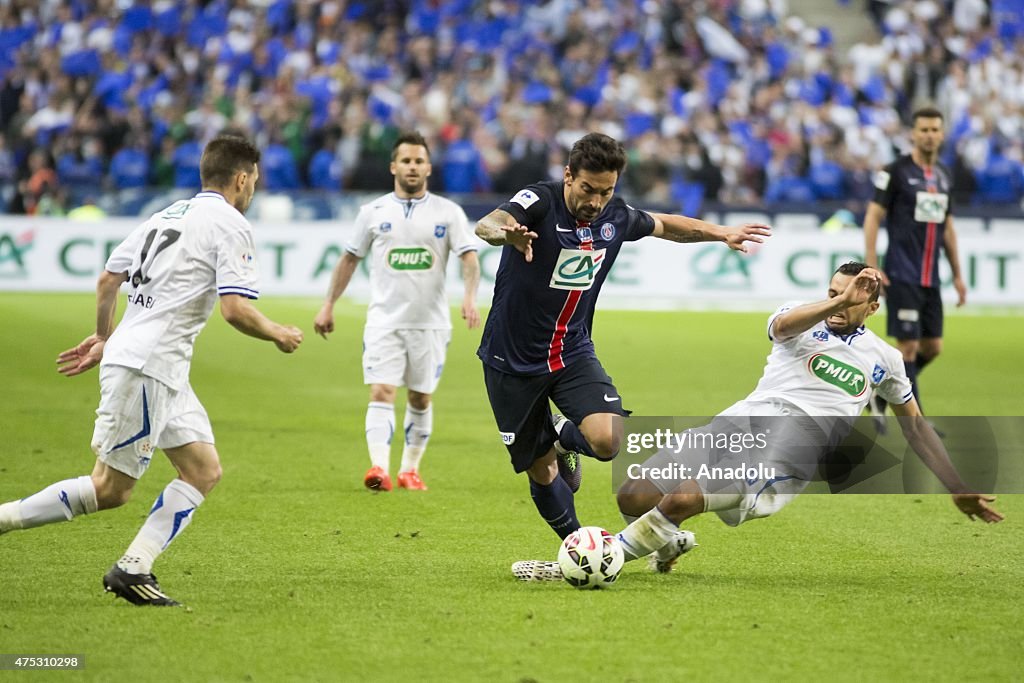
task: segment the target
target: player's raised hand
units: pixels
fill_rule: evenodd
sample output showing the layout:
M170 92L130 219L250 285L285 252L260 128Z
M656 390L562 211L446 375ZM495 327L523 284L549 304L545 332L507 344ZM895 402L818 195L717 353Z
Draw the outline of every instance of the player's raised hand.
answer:
M953 500L958 509L966 515L973 521L976 517L988 523L995 523L1003 520L1004 516L987 504L996 501L995 496L987 496L983 494L973 493L966 494L953 494Z
M303 333L299 328L292 326L281 326L279 336L273 341L279 350L285 353L291 353L296 350L303 340Z
M538 237L537 233L530 231L527 227L516 224L506 225L502 227L505 233L505 242L511 245L523 254L527 262L531 262L533 257L532 246L532 241Z
M314 324L315 333L327 340L328 334L334 332L334 322L333 307L329 306L325 304L315 317Z
M746 253L748 250L746 244L747 242L758 243L763 243L765 237L771 237L771 229L768 225L757 223L747 223L735 228L729 228L725 238L726 243L731 249Z
M69 377L84 373L101 362L105 340L94 334L86 338L77 345L60 353L56 360L58 372Z
M461 307L461 316L466 322L468 329L474 329L479 326L481 321L479 312L474 301L468 300L464 300Z
M843 299L847 306L855 306L869 301L882 284L881 274L878 270L869 267L864 269L857 274L848 284L842 295Z

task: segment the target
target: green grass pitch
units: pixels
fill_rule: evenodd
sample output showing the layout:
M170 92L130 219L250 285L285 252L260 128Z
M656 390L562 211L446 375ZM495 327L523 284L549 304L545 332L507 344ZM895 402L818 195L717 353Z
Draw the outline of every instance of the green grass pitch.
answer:
M651 576L639 562L628 566L612 590L580 593L564 584L517 584L507 569L515 559L554 557L558 541L533 510L525 478L513 476L489 411L474 350L480 334L456 326L435 410L435 429L422 470L430 492L372 495L360 483L368 463L362 434L366 396L359 367L363 308L339 304L338 331L327 343L310 332L318 301L273 298L259 304L269 315L307 330L306 342L293 357L232 331L216 314L197 344L192 383L211 415L225 472L223 481L155 568L167 593L190 605L188 610L138 609L102 593L101 577L132 538L158 492L173 475L167 461L158 457L128 506L88 518L0 538L0 653L85 655L86 671L59 675L89 680L192 681L346 680L641 681L802 679L863 680L1008 680L1021 676L1024 590L1024 496L1001 496L997 504L1008 520L993 527L967 521L944 496L804 496L773 518L730 529L709 516L691 524L701 544L672 576ZM89 332L94 316L90 295L0 295L0 375L3 379L0 501L24 496L58 479L89 472L93 459L88 447L98 393L96 372L69 380L54 372L54 356ZM756 382L769 349L762 314L599 312L595 335L599 353L629 407L641 415L710 415L746 395ZM1024 317L950 316L945 355L923 374L924 401L933 414L1021 415L1019 353ZM620 529L607 466L588 461L577 506L584 523Z

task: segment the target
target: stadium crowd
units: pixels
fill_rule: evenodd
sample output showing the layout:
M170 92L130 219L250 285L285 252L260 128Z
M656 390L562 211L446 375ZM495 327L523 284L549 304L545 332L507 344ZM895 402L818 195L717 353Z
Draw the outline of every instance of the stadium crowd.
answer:
M569 145L588 130L603 132L625 141L631 154L626 193L650 201L686 203L696 197L736 203L871 198L873 172L905 148L904 125L914 107L934 102L946 115L945 162L954 169L958 202L1019 202L1024 181L1024 0L900 0L867 3L882 38L839 51L830 32L788 13L784 0L320 0L9 0L0 9L0 193L9 213L60 213L69 197L148 186L197 187L200 150L218 132L231 127L254 137L263 151L262 185L273 192L304 188L378 190L391 186L386 160L400 128L417 128L431 141L435 167L432 188L448 192L510 192L543 176L559 177Z

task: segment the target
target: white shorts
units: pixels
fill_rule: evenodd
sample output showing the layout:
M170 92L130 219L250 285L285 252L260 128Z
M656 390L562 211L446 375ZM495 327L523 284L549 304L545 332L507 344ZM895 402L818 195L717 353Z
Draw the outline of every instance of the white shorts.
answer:
M777 400L759 401L743 400L731 406L714 418L709 425L688 431L728 435L766 434L765 448L730 451L719 447L687 448L678 453L665 450L655 453L644 465L658 469L674 463L688 466L691 473L698 472L699 465L706 464L730 469L743 467L757 474L717 481L693 477L704 495L706 510L717 514L726 524L734 526L749 520L770 516L792 501L809 483L817 478L820 458L846 434L848 421L840 418L818 418L808 416L796 406ZM681 476L650 480L664 494L670 494L689 477Z
M414 391L433 395L439 382L444 365L447 347L451 337L451 330L395 329L373 328L367 327L364 331L363 356L364 384L381 384L395 386L405 386Z
M149 466L154 450L179 447L193 442L215 443L207 413L189 385L181 391L176 391L134 369L113 365L100 367L101 396L92 441L92 449L101 462L135 479L139 479Z

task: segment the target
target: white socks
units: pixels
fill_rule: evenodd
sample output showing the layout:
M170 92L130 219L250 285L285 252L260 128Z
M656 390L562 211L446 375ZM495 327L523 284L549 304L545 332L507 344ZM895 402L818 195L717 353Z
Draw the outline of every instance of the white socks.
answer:
M123 570L132 574L149 574L155 559L170 543L176 536L188 526L194 511L204 500L204 496L194 487L179 479L175 479L165 488L156 501L146 521L131 544L117 564Z
M37 527L50 523L68 521L78 515L94 513L98 508L95 489L90 476L88 475L57 482L38 492L20 501L13 501L0 505L0 532Z
M417 471L428 441L432 431L432 403L420 412L407 404L404 421L405 443L399 472Z
M678 526L663 515L659 509L655 507L628 525L618 536L624 551L626 561L637 559L658 550L664 546L671 540L678 530Z
M367 444L372 466L381 467L386 473L389 469L390 453L390 445L394 433L395 417L393 404L381 402L370 402L367 409L365 425Z
M365 426L367 444L372 466L379 467L388 472L390 464L390 448L395 429L395 413L393 404L381 402L370 402L367 409ZM407 404L404 420L404 447L399 472L415 471L419 469L420 462L424 453L432 431L433 416L431 404L424 410L416 410Z

